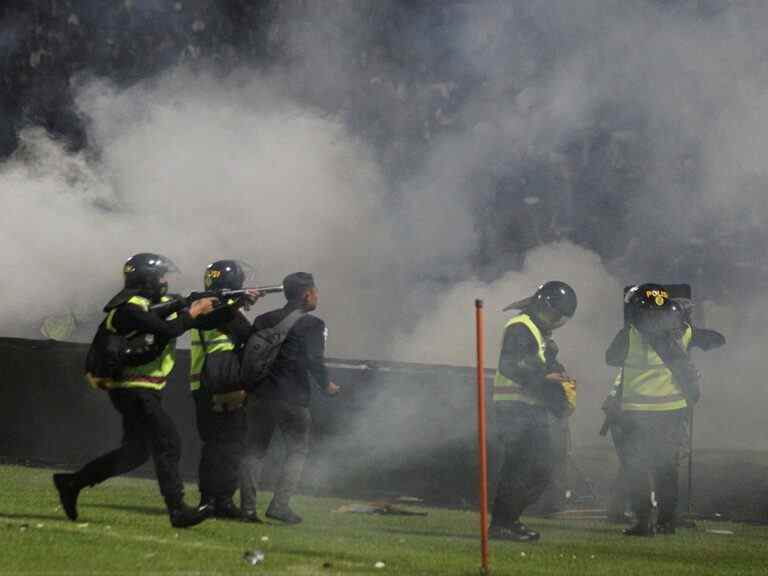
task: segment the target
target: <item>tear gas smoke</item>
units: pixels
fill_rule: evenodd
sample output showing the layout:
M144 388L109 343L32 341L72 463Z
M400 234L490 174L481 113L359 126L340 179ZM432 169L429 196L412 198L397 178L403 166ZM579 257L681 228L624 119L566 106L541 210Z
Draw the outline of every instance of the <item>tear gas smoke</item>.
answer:
M766 133L764 54L768 6L754 0L706 12L695 2L556 1L449 3L432 12L388 2L322 3L286 1L277 13L270 37L280 55L268 70L239 69L227 75L179 69L122 90L102 80L82 81L77 90L78 109L87 122L90 151L72 155L34 129L23 131L22 148L0 170L2 243L5 268L18 271L3 278L2 332L15 335L44 316L66 308L97 310L118 286L120 262L135 251L156 250L174 258L184 271L175 288L197 289L204 264L219 257L239 257L256 265L260 281L275 281L298 268L315 272L322 294L320 312L330 326L329 352L334 355L468 364L472 361L471 305L475 297L485 297L489 312L488 343L497 346L504 317L496 310L551 278L573 283L581 301L575 320L557 334L563 362L579 381L581 394L575 420L577 442L591 443L600 424L598 406L611 380L602 355L620 321L621 285L646 280L691 282L695 296L724 300L708 325L727 324L728 348L700 358L708 382L698 431L707 445L765 448L761 350L766 337L764 305L729 297L751 283L754 270L735 269L725 240L743 239L767 218L762 157ZM398 18L393 41L382 41L383 18ZM497 348L488 349L489 362L495 365ZM756 248L749 264L763 257Z

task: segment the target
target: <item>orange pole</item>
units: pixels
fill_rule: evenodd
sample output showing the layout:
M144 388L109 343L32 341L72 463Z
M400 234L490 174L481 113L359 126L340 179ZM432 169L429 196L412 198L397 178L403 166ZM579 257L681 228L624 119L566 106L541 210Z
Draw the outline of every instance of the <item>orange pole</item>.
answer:
M475 302L476 314L477 373L478 430L480 478L479 480L481 532L481 564L483 573L488 573L488 488L487 465L486 430L485 374L484 367L483 301L478 298Z

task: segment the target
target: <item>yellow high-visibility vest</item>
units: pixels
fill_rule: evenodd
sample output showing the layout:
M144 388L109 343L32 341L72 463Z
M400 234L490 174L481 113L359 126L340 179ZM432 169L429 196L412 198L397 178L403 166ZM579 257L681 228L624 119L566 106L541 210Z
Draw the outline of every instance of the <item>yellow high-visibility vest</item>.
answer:
M627 355L622 369L623 373L622 410L650 412L679 410L686 408L687 404L682 386L678 383L673 374L650 344L645 341L635 326L630 326L628 333L629 341ZM680 343L686 352L693 336L693 329L688 325L682 336ZM622 377L620 372L618 378Z
M521 402L532 405L542 405L541 401L531 396L526 390L524 386L508 378L497 368L494 380L493 391L493 402ZM546 342L540 330L532 320L528 314L521 314L509 320L505 326L504 332L512 326L516 324L521 324L527 327L534 337L538 345L537 356L543 367L546 363Z
M112 382L111 388L144 388L156 390L162 390L165 386L168 378L175 364L175 352L176 340L172 339L167 344L160 355L149 363L135 367L127 367L121 380ZM149 299L139 296L133 296L128 300L126 305L137 305L145 311L149 311L151 304ZM109 311L106 323L107 330L115 331L112 323L116 309ZM161 301L166 302L172 299L164 296ZM174 313L168 318L173 319L178 315Z
M227 334L217 329L210 330L193 330L191 337L190 385L192 391L198 390L201 386L201 376L203 368L205 362L206 354L210 354L231 351L235 349L235 345Z

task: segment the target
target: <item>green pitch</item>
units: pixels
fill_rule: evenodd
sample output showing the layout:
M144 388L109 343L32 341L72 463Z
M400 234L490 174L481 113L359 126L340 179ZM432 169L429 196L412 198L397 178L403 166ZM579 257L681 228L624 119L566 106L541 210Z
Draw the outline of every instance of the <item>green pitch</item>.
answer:
M175 530L169 525L155 481L136 479L116 479L81 494L79 522L72 523L63 517L47 470L0 466L0 574L264 574L318 574L475 575L479 573L478 513L429 509L426 517L378 516L333 512L346 501L297 497L294 508L306 518L303 525L288 527L275 524L246 525L231 521L211 520L189 530ZM490 548L492 574L579 574L625 576L632 574L768 574L768 529L741 525L702 523L697 530L683 530L676 536L658 536L653 539L629 539L618 534L619 528L596 521L531 520L529 524L542 532L542 541L533 545L492 542ZM265 554L264 562L253 567L243 560L244 551L259 549ZM706 530L731 530L735 535L712 534ZM190 487L187 501L195 502L197 493Z

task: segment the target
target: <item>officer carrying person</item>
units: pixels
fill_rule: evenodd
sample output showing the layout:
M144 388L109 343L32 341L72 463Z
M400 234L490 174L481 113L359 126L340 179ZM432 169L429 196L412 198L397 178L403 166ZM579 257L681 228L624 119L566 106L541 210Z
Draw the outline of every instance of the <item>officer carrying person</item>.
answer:
M577 305L577 298L573 289L565 282L551 281L539 287L533 296L510 305L504 310L517 309L521 312L509 320L505 326L501 353L493 388L493 398L500 438L504 447L504 460L493 505L489 536L494 539L528 542L539 540L540 535L520 522L520 516L527 507L536 502L550 483L556 458L552 437L552 429L555 419L567 418L575 407L575 381L567 375L565 369L557 360L558 348L551 336L553 331L566 323L574 315Z
M257 521L256 499L264 461L275 429L279 428L285 442L285 454L279 470L277 487L266 511L266 517L290 524L297 524L303 519L289 507L290 499L298 487L308 453L311 428L311 417L309 406L312 379L327 395L336 395L341 389L330 380L324 359L327 331L324 321L308 313L316 309L318 302L318 292L312 275L303 271L288 275L283 282L287 305L258 316L252 326L252 334L282 326L287 332L267 375L249 406L248 438L241 479L241 505L244 519Z
M213 312L199 321L196 329L191 334L190 384L196 407L196 423L202 446L198 475L198 480L202 506L211 506L213 516L225 518L240 518L242 514L232 500L240 482L240 468L247 428L245 405L246 394L240 378L239 353L250 335L251 323L239 309L255 302L262 295L256 290L249 290L240 297L220 304ZM220 260L208 265L204 275L205 291L241 290L245 281L247 265L235 260Z
M90 372L86 375L94 385L106 389L111 403L122 416L123 438L120 447L95 459L76 472L53 474L53 480L63 508L68 518L74 521L78 518L77 499L82 489L138 468L152 455L161 493L165 501L172 526L181 528L193 526L203 521L208 515L208 510L188 506L184 502L184 490L179 471L181 441L175 425L162 406L162 391L175 363L175 339L194 326L196 321L213 310L215 298L202 298L189 304L183 299L173 300L167 296L167 274L179 271L167 257L149 253L141 253L131 257L124 265L124 289L105 306L106 318L99 328L94 343L123 335L127 338L139 335L147 345L138 356L139 360L126 365L115 379L94 378ZM125 349L119 355L127 355L130 350ZM106 355L109 350L103 349L100 354Z
M723 336L715 331L694 329L688 313L681 304L673 301L667 288L657 284L643 284L629 289L624 297L628 312L624 327L619 331L606 352L606 363L620 368L613 392L604 406L617 446L631 504L635 517L635 524L623 532L630 536L652 536L657 533L674 534L677 526L678 479L680 451L685 439L687 423L693 408L700 396L700 374L688 357L689 347L696 346L707 350L724 344ZM658 506L657 518L653 513L653 495Z

